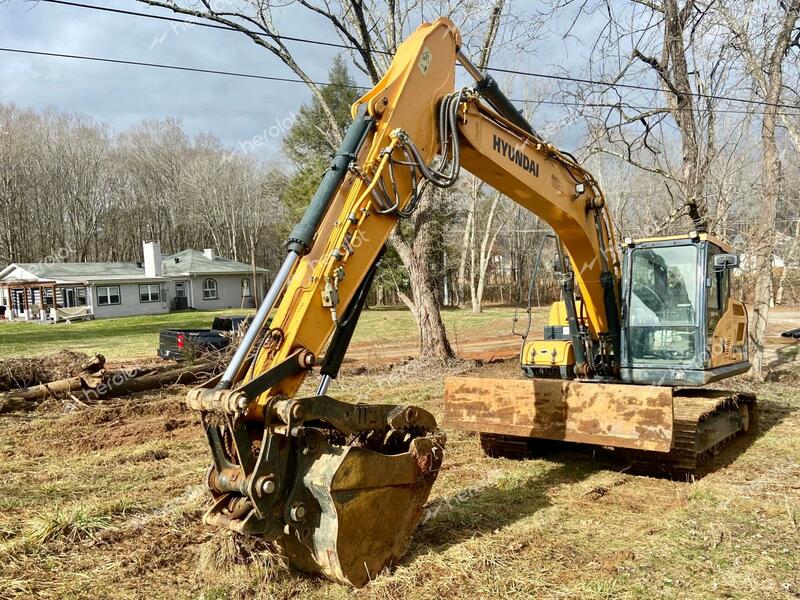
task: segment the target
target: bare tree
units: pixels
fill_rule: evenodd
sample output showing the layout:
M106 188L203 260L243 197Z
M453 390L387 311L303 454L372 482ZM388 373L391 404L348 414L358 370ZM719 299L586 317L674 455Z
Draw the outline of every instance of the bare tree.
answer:
M796 279L789 277L790 273L796 272L796 266L800 257L800 190L800 157L792 146L787 146L782 153L781 160L783 168L783 189L781 196L783 201L778 211L782 218L782 226L776 226L783 243L777 243L775 248L781 250L784 263L775 294L775 305L786 303L786 290L796 285ZM796 292L789 301L797 302Z
M718 2L718 8L731 32L733 41L741 54L748 72L763 103L761 131L763 193L759 207L759 218L754 229L752 252L754 256L755 276L755 292L750 329L751 357L754 379L764 379L764 344L766 336L768 316L772 294L773 257L775 248L775 226L780 188L781 168L776 132L780 119L780 106L783 95L783 80L784 64L793 47L800 48L800 32L798 28L800 17L800 0L791 0L780 3L781 11L763 11L765 3L759 0L749 0L745 5L745 13L741 13L742 3L738 1L736 13L727 1ZM789 132L797 132L796 125L787 119Z
M464 250L464 255L469 254L469 273L468 284L472 313L482 313L483 302L487 276L496 243L498 236L506 224L505 214L508 209L508 200L497 191L492 194L491 199L487 199L483 191L485 186L477 177L471 176L469 183L469 197L470 205L465 232L467 243ZM478 214L486 214L485 220L481 223L482 231L478 228ZM463 286L467 279L464 271L464 279L458 283ZM504 199L506 204L500 205ZM459 272L460 278L463 273ZM500 222L496 224L498 218Z
M280 259L275 245L276 229L284 224L286 212L282 198L285 174L245 154L230 154L219 141L209 135L187 136L177 121L146 122L112 137L107 126L76 115L65 115L52 111L38 113L0 105L0 192L0 258L1 262L104 261L141 261L142 240L160 240L166 252L214 246L223 255L263 266L274 266Z
M778 283L774 298L775 304L779 305L783 303L787 281L790 270L797 261L800 250L800 218L796 218L794 224L788 249L784 259L784 265Z
M706 189L708 175L719 150L716 138L716 91L726 84L732 65L730 51L718 41L719 34L707 21L707 10L694 0L632 0L618 4L607 0L587 0L576 9L572 0L557 0L552 14L568 18L569 27L563 32L565 37L571 35L576 21L606 15L591 46L588 75L599 84L575 84L563 90L570 99L584 105L580 110L586 118L589 132L588 153L605 153L613 155L660 179L673 207L658 228L664 230L681 217L686 216L697 230L708 230L709 222ZM678 132L679 148L672 152L669 131L673 126ZM652 91L654 78L660 91Z
M478 217L477 209L484 185L476 176L470 176L468 186L468 203L465 226L462 238L462 245L457 275L457 292L459 304L463 303L467 280L467 272L469 267L469 287L472 312L477 313L481 312L485 278L489 261L499 230L493 231L493 225L500 197L498 193L491 205L485 225L476 266L476 252ZM486 69L496 44L504 4L504 0L496 0L489 16L489 20L476 64L481 71Z
M496 0L490 5L454 0L298 0L297 4L313 15L326 21L349 49L355 65L375 85L388 67L397 45L414 28L414 24L433 16L448 16L458 25L467 43L472 39L489 39L491 45L497 37L504 5L504 0ZM409 227L402 233L393 234L391 241L409 274L413 297L411 302L420 332L421 356L446 358L453 356L439 312L436 283L431 268L435 251L434 216L436 209L432 194L427 194L420 203ZM142 3L169 9L175 12L220 23L238 31L276 56L304 81L326 112L331 132L338 131L333 114L319 88L282 40L273 15L273 4L267 0L233 0L217 11L214 3L204 0L199 4L186 0L137 0ZM513 34L525 35L525 27L518 27Z
M0 106L0 163L3 167L0 171L0 231L2 235L0 242L0 260L7 262L25 260L25 249L30 242L28 229L25 225L26 208L32 201L35 174L33 167L36 151L34 147L36 134L38 130L38 116L29 111L23 111L13 106Z

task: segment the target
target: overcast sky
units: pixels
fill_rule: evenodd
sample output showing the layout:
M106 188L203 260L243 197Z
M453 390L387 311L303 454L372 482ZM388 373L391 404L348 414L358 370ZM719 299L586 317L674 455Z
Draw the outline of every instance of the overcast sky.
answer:
M235 147L279 124L311 96L303 84L256 80L232 77L0 52L0 102L35 109L51 108L88 115L119 131L145 119L179 118L190 135L209 131L229 146ZM47 3L33 4L24 0L10 0L0 4L0 43L1 47L134 60L295 78L294 74L278 59L242 35L200 27L186 28L166 22ZM282 34L338 42L332 27L291 4L275 12ZM549 64L567 65L581 62L581 47L557 41L547 44L547 56L530 47L531 55L512 57L513 67L547 71ZM314 79L325 80L335 49L289 42L299 62ZM127 0L90 0L86 3L168 15L172 13ZM557 128L547 136L568 145L576 143L577 134L574 128ZM537 121L556 121L565 111L550 109ZM276 153L281 141L273 136L263 152ZM500 56L494 62L509 63Z

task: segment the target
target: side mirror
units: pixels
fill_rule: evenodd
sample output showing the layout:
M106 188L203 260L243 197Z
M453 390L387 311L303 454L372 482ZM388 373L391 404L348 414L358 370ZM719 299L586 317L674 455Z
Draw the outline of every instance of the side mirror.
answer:
M740 260L738 255L734 254L718 254L713 257L713 265L715 272L723 272L728 269L738 268L740 265Z

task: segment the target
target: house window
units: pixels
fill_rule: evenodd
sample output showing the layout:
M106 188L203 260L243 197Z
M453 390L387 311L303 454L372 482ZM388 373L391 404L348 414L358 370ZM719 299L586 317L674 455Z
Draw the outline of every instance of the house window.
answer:
M121 304L120 286L103 286L97 288L97 294L98 306L115 305Z
M203 300L209 300L218 299L217 283L216 280L208 278L203 281Z
M250 278L243 278L241 281L241 294L243 298L251 296L250 289Z
M156 302L160 301L160 284L139 284L140 303Z

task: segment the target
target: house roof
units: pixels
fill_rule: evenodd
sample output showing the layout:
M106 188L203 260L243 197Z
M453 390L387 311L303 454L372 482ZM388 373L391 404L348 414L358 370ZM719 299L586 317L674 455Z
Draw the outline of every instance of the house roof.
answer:
M41 263L14 263L0 271L0 281L8 282L44 280L62 282L110 281L117 281L151 279L145 275L144 267L132 262L87 262L83 263L43 262ZM201 275L248 274L253 272L250 265L221 257L208 258L203 252L192 250L185 250L162 258L162 276L171 278L181 276ZM258 268L258 273L267 273L268 269Z
M248 264L221 257L210 259L202 252L195 250L185 250L162 258L164 272L166 276L197 274L239 274L252 272L252 267ZM259 273L267 273L268 269L256 268Z
M76 281L118 279L127 279L144 277L144 268L139 268L136 263L111 262L105 263L60 263L51 262L47 263L14 263L0 273L0 277L10 268L16 266L30 274L37 280ZM19 278L25 280L24 276Z

